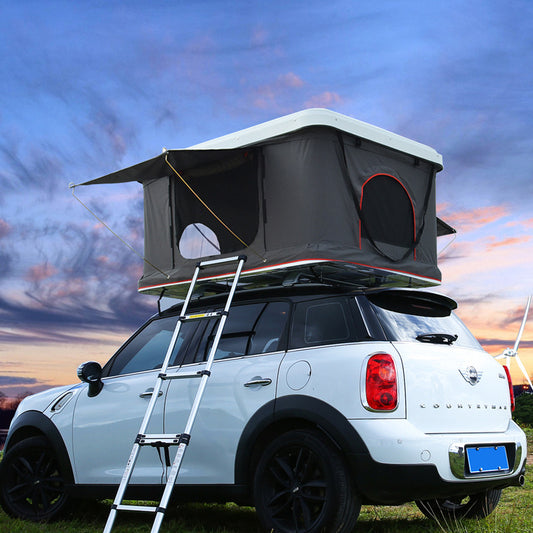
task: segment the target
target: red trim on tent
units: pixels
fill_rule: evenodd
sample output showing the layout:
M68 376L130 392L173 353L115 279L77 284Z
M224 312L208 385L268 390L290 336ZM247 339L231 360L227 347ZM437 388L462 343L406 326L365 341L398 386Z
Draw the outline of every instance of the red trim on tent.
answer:
M296 266L301 264L327 262L336 263L344 263L361 267L364 267L397 274L409 275L417 279L428 280L440 284L441 280L440 279L417 275L407 271L381 268L361 263L336 259L313 258L309 258L290 262L271 265L268 267L260 267L242 271L241 275L260 271L264 271L291 266ZM189 279L170 283L165 283L141 287L140 286L139 291L161 288L168 286L180 285L182 284L189 283L193 280ZM204 281L212 279L218 279L227 277L233 275L235 272L227 272L227 273L199 278L198 281Z

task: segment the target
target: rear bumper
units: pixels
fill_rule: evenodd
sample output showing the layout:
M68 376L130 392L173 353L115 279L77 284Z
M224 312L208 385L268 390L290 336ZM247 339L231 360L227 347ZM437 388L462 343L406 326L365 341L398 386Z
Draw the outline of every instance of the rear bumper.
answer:
M425 434L417 430L406 419L392 420L351 420L352 424L365 443L369 452L349 455L354 482L359 492L368 503L397 504L418 499L427 499L469 495L492 488L502 488L523 483L527 453L525 436L521 429L511 421L506 431L497 433L445 434ZM491 445L506 446L509 467L503 471L469 474L465 454L466 446L478 446Z
M515 474L510 476L493 479L488 478L465 482L449 482L441 478L435 465L396 465L377 463L368 456L358 455L349 458L354 483L359 494L365 504L396 505L415 500L441 498L453 496L465 496L481 492L490 489L502 489L509 486L520 485L525 473L525 467Z

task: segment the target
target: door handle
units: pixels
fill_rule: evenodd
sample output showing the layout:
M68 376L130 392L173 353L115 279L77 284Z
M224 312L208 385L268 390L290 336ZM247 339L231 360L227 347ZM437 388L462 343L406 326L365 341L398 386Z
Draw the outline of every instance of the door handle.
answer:
M256 377L249 381L244 384L245 387L249 387L258 385L261 386L266 386L271 384L272 380L269 378Z
M140 398L144 398L149 397L153 395L153 388L148 388L147 390L140 394L139 395ZM163 395L163 391L159 391L158 396L159 397Z

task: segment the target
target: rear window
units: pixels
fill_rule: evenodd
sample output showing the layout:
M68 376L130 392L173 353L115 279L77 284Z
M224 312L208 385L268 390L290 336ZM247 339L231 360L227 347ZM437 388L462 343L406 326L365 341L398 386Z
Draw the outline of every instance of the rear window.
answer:
M477 349L482 349L479 343L462 322L453 312L454 302L444 297L427 293L418 294L414 293L402 293L398 291L387 293L379 293L368 297L375 311L388 339L394 341L419 341L432 342L428 339L433 338L433 342L439 344L439 338L445 345L448 338L457 336L457 339L452 341L453 346L458 346Z

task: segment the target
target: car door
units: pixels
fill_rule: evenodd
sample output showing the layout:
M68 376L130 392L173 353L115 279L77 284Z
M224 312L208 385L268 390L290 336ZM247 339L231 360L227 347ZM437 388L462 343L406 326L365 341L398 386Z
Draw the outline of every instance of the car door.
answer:
M73 459L76 482L82 484L119 484L121 478L147 408L157 377L176 325L177 316L165 316L151 321L131 338L117 353L104 368L103 389L96 397L89 397L84 390L78 396L73 417ZM162 466L157 450L150 447L141 449L133 474L132 483L160 483ZM171 361L175 363L185 349L198 324L182 324ZM165 383L147 429L147 433L162 433Z
M250 417L262 406L275 398L277 383L278 368L285 353L287 320L289 312L289 302L276 301L236 305L231 308L217 351L205 391L191 435L191 440L184 457L177 484L230 484L234 482L234 464L237 447L243 430ZM169 433L183 432L200 380L172 380L167 393L165 415L165 431ZM203 369L215 334L216 321L212 320L203 327L202 334L194 351L194 360L173 372L189 372Z

